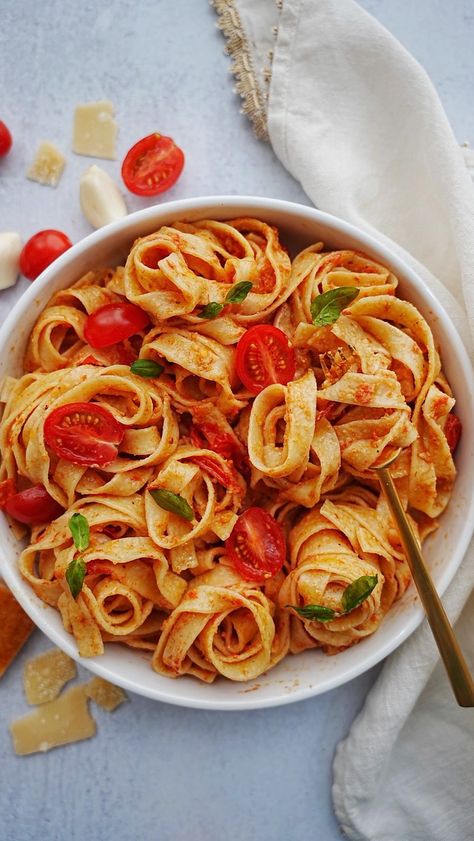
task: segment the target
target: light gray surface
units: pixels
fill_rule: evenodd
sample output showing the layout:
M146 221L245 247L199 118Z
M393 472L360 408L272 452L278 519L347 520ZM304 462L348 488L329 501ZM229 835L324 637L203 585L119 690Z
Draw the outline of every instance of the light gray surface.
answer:
M53 841L65 839L183 841L192 838L209 841L305 841L310 838L340 839L330 804L331 759L335 745L348 728L376 674L377 669L328 695L294 705L260 712L222 714L173 708L136 697L112 715L94 710L99 732L93 740L29 758L16 758L11 749L7 723L28 710L20 688L24 660L50 645L38 631L0 685L0 841ZM77 197L78 176L92 161L69 153L73 107L78 102L108 97L116 104L119 127L119 161L133 141L156 129L175 137L187 154L187 165L181 180L166 198L217 193L244 193L307 201L300 188L282 169L268 147L256 141L238 107L220 35L214 27L213 13L204 0L151 0L100 2L0 0L0 118L9 124L16 140L13 152L0 166L0 230L18 230L26 238L40 228L59 227L76 240L90 231L80 212ZM471 0L417 0L364 0L363 5L383 22L424 63L440 93L458 139L474 141L474 112L472 106L474 14ZM53 139L68 155L67 168L57 191L34 184L23 177L39 140ZM12 293L0 297L0 314L28 282L22 280ZM118 178L119 162L98 163ZM130 197L130 210L147 203Z

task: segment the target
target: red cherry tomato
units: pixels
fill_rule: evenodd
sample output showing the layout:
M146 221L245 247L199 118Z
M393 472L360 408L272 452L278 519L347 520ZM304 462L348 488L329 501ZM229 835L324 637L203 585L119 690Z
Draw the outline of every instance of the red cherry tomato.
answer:
M13 479L7 479L0 482L0 509L4 508L8 499L16 493L15 483Z
M245 474L248 469L248 457L244 446L235 436L235 438L229 433L220 429L218 425L211 422L204 421L191 426L190 433L191 441L196 447L210 449L226 459L231 459L237 469Z
M462 424L459 418L455 415L449 414L446 420L444 431L448 445L452 453L454 453L459 442L462 432Z
M68 237L60 231L51 229L41 231L37 233L28 240L24 246L20 255L20 269L23 275L30 280L34 280L58 257L72 246L72 244Z
M15 494L6 499L5 510L11 517L20 522L32 525L35 525L50 522L60 516L65 511L62 507L46 490L43 485L38 484Z
M125 431L124 427L119 423L107 409L96 403L78 402L64 405L56 409L48 415L44 424L44 439L47 446L58 456L74 464L101 467L108 465L115 459L118 453L117 445L122 441Z
M153 196L166 191L174 184L180 175L184 165L184 154L171 138L162 135L158 133L153 133L137 142L127 153L122 165L122 178L127 188L133 193L143 196Z
M84 330L84 337L91 347L98 349L109 346L128 338L144 329L149 323L149 317L147 313L134 304L126 302L125 303L107 304L94 311L87 319Z
M281 570L286 557L286 547L284 535L280 526L272 516L262 508L253 507L246 510L238 519L230 536L226 542L226 551L237 572L245 579L260 581L271 577Z
M10 132L8 128L4 122L0 120L0 157L4 156L9 152L12 145L12 137Z
M285 334L280 329L273 326L264 324L251 327L239 340L236 353L236 369L238 377L246 388L254 394L261 392L264 388L273 383L280 383L285 385L294 378L296 366L295 352Z
M201 455L203 456L194 456L189 460L199 466L231 492L241 492L242 490L235 472L230 465L224 465L211 456Z

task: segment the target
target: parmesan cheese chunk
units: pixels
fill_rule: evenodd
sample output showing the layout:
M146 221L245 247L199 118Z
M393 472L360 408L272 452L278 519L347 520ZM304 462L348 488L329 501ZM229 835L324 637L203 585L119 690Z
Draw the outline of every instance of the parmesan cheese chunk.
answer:
M6 586L0 583L0 678L5 673L8 667L14 659L30 635L35 626L31 619L25 613Z
M18 278L19 272L19 260L22 248L21 238L19 234L15 232L0 232L0 290L9 288L15 284Z
M59 694L64 685L70 680L76 676L77 672L75 662L67 655L58 649L54 649L46 652L34 659L27 662L24 671L24 685L25 695L28 703L39 705L54 700Z
M85 690L88 697L106 710L110 712L114 710L128 698L122 689L99 677L95 677L89 683L85 685Z
M56 146L48 141L43 141L40 145L37 151L34 159L27 173L27 178L41 184L55 187L58 183L63 171L65 164L65 157Z
M58 698L45 704L30 714L13 722L10 726L15 751L19 756L38 752L45 752L55 747L83 740L92 737L96 731L96 725L88 710L88 702L84 686L75 686L64 693Z
M117 220L127 215L127 208L123 197L118 187L110 175L94 163L83 174L80 181L80 202L83 213L86 218L94 228L98 228Z
M77 154L108 159L116 159L115 145L117 130L117 125L113 117L115 108L111 102L104 100L100 102L80 104L76 107L74 117L73 142L73 151Z

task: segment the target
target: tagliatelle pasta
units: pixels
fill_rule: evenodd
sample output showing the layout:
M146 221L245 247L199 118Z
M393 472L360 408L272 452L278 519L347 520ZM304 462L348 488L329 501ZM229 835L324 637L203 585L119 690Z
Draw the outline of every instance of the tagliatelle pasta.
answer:
M57 292L37 319L26 348L23 377L4 379L0 393L4 407L0 430L0 500L18 533L30 525L31 533L19 560L20 571L40 599L58 610L82 657L101 655L106 644L119 642L148 654L153 669L167 677L193 676L210 683L220 676L237 681L254 679L289 655L316 648L334 655L373 633L410 583L410 573L398 536L372 468L399 448L403 451L390 470L419 541L433 531L450 498L456 474L453 455L462 427L452 411L455 404L429 324L412 304L396 296L398 281L392 271L367 255L352 250L328 251L318 242L291 259L275 228L252 217L227 221L203 220L170 224L133 243L125 266L89 272L70 288Z

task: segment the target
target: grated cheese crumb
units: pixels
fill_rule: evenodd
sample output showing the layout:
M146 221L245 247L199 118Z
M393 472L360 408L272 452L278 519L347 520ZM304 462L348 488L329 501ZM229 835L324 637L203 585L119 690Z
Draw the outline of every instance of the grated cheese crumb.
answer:
M88 697L106 710L110 712L114 710L127 699L125 692L120 688L99 677L95 677L89 683L85 685L85 690Z
M55 187L59 181L65 166L65 157L56 146L48 141L43 141L40 145L37 151L34 159L27 173L27 178L43 185Z

